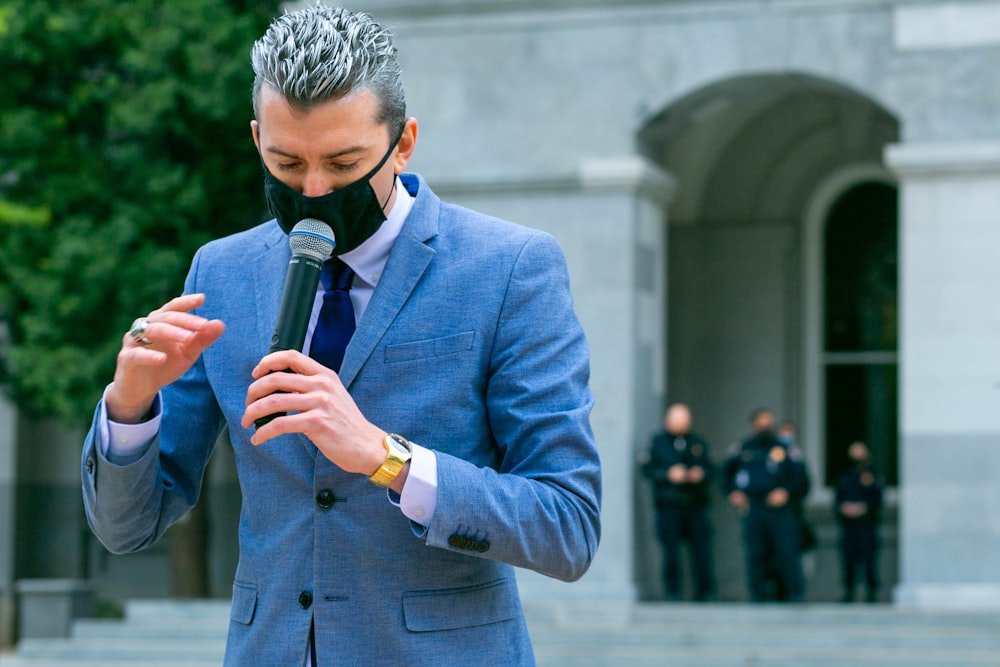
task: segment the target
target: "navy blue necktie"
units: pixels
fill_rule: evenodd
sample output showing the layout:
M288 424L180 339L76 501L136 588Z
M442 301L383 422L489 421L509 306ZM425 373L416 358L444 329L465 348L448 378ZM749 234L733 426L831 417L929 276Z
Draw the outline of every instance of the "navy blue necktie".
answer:
M311 341L310 356L325 366L335 371L340 371L346 348L355 330L355 315L349 292L354 273L341 259L334 258L324 264L321 275L321 280L325 290L323 302L318 321Z

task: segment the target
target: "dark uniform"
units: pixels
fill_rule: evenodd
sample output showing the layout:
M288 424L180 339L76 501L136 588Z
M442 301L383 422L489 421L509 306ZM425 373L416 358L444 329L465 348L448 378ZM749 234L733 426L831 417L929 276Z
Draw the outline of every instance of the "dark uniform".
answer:
M867 598L870 602L876 599L879 586L877 571L878 527L882 498L882 483L873 473L863 468L855 468L841 475L836 488L835 506L841 525L841 546L843 571L844 601L853 601L858 567L865 569L865 581L867 588ZM844 502L860 502L866 505L865 514L854 518L845 516L839 511Z
M676 600L681 598L680 565L680 541L687 540L691 549L691 558L695 579L695 599L701 601L709 599L714 591L711 555L711 530L707 512L709 487L714 475L714 468L708 456L708 447L703 439L692 433L676 436L663 432L654 437L642 468L643 475L653 483L656 512L656 531L663 550L663 577L665 592L669 599ZM674 484L668 477L668 470L677 463L689 467L700 467L704 472L704 479L698 483Z
M801 528L798 509L808 490L808 477L799 451L784 444L769 430L751 436L732 448L724 466L722 483L726 495L738 489L748 496L749 508L743 519L743 531L750 595L754 603L768 600L768 570L769 558L773 558L780 581L789 601L802 601L804 594L804 583L800 557L800 542ZM784 488L788 493L789 501L781 507L772 507L766 504L766 497L777 488Z

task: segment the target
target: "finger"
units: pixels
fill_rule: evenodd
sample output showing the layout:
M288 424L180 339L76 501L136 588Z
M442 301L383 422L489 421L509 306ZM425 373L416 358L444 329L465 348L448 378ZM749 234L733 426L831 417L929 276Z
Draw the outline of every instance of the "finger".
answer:
M283 414L276 417L260 427L256 428L250 439L251 444L257 446L277 437L297 431L293 426L295 419L295 415ZM276 413L273 411L250 420L246 428L254 424L254 419Z
M149 343L141 343L137 341L136 344L146 346L153 344L167 345L178 344L189 347L195 356L217 340L224 331L225 327L221 320L209 320L197 316L175 313L169 316L159 315L165 319L150 322L146 328L142 338Z
M280 409L284 411L309 409L313 407L322 407L335 397L340 395L339 386L327 375L307 376L292 372L284 372L278 371L256 380L248 387L245 404L249 406L275 394L286 398L282 399L284 404L293 399L286 397L310 397L307 402L298 402L294 405L283 405Z
M205 294L201 293L194 293L175 297L159 308L150 313L150 317L167 312L187 312L202 305L205 300Z
M118 356L119 362L129 365L161 365L167 360L167 356L164 352L156 350L148 346L135 341L128 332L123 337L123 347Z
M241 420L241 425L248 429L259 421L266 417L275 416L274 418L257 428L255 433L260 433L259 442L287 433L301 430L293 426L294 422L290 417L309 411L313 406L305 396L300 394L278 392L266 396L248 405Z
M288 370L301 375L316 375L334 372L318 362L296 350L284 350L268 354L262 358L251 374L258 379L276 371L283 371Z
M191 346L192 351L199 354L221 337L225 330L225 324L220 320L206 320L194 331L186 343Z

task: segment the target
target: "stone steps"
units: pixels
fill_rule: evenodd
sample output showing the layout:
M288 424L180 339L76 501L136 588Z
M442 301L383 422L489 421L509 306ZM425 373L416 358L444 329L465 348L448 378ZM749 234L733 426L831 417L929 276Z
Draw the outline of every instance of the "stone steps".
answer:
M685 667L927 667L1000 665L1000 615L984 612L922 612L881 605L677 605L592 602L526 603L525 609L540 667L639 667L669 665ZM216 667L222 663L228 618L228 603L223 601L129 601L122 620L87 619L76 622L70 639L27 639L20 642L16 656L0 657L0 667L112 667L119 664L134 667Z

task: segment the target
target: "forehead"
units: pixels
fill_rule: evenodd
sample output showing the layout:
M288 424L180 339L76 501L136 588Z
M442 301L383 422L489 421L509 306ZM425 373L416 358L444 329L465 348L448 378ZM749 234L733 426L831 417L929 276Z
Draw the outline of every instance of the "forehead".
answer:
M334 148L346 142L353 144L375 142L381 134L386 133L385 124L378 123L378 99L369 89L361 89L343 97L322 102L306 109L293 108L275 88L262 86L257 109L260 137L262 142L322 144L324 148Z

